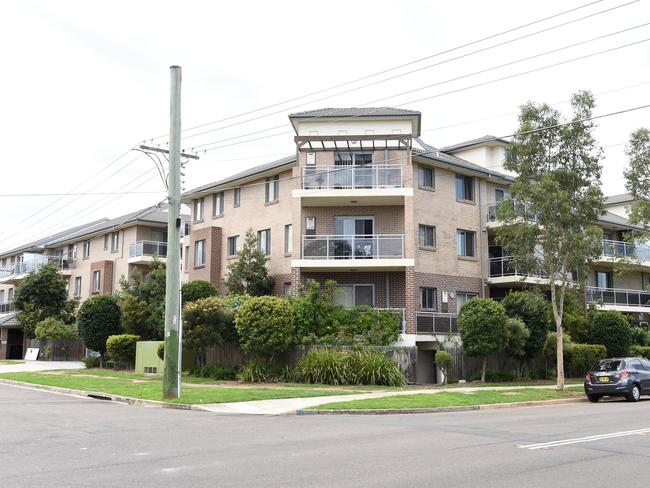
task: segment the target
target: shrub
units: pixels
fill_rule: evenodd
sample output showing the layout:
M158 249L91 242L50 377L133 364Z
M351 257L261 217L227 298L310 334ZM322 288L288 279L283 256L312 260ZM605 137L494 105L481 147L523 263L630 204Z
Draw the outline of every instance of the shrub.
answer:
M642 327L636 326L631 326L632 344L635 345L646 346L650 346L650 333Z
M157 351L157 356L158 356L160 360L164 361L164 342L163 342L158 346Z
M100 353L100 364L103 364L103 357L106 351L106 343L109 336L121 333L120 322L120 310L114 296L108 295L91 297L81 304L77 318L77 324L79 335L87 347Z
M487 370L485 373L485 381L490 382L500 383L509 382L513 382L517 379L515 374L509 371L497 371ZM477 381L481 380L481 374L477 374L472 377L472 381Z
M270 365L257 359L252 359L243 365L238 375L239 380L252 383L259 382L271 382L273 377L272 373L272 369Z
M339 339L342 344L356 344L372 346L383 346L391 344L397 340L401 331L401 314L387 310L379 310L365 306L348 309L344 309L339 334Z
M183 345L194 350L199 365L203 365L205 361L205 352L207 347L228 342L236 342L237 336L233 322L232 312L225 304L223 299L219 297L208 297L186 304L183 309Z
M650 359L650 346L645 346L633 345L630 347L629 354L630 356L643 357L647 359Z
M607 350L605 346L598 344L581 344L575 343L571 349L569 365L572 374L577 375L577 376L586 374L592 365L593 365L599 360L607 357Z
M590 335L590 343L604 345L607 349L607 355L610 357L626 356L632 343L632 334L630 326L625 316L618 312L610 311L602 311L591 314Z
M541 293L534 291L523 290L525 291L512 291L508 293L501 303L505 310L508 317L520 319L525 324L529 331L529 335L525 342L523 349L524 354L523 359L532 359L538 356L544 347L549 330L549 315L547 306L547 302Z
M200 299L218 295L218 291L214 285L208 281L204 280L195 280L183 284L181 290L182 301L183 305L187 303L194 302Z
M234 369L228 368L218 365L212 365L208 366L197 366L191 369L189 374L192 376L204 378L210 378L216 380L235 380L237 377L237 373Z
M442 351L436 351L435 356L435 362L436 366L440 369L443 375L443 384L446 384L449 371L453 364L453 357L449 352L441 350Z
M271 359L277 354L287 351L296 341L296 335L292 320L292 313L290 305L286 300L271 296L263 296L261 297L253 297L240 306L235 316L235 322L242 349L253 354Z
M136 345L140 338L138 335L122 334L109 336L106 343L106 350L111 361L119 368L126 368L134 365L136 354Z
M301 358L298 364L298 373L301 381L307 383L311 383L335 385L343 385L352 383L352 374L350 370L350 364L347 360L347 353L339 349L331 348L319 348L309 350L305 356Z
M42 340L51 339L55 340L66 339L74 339L78 337L76 327L73 325L67 325L62 321L52 317L49 317L40 322L36 326L35 333L36 339Z
M82 361L87 369L96 368L100 366L100 357L98 356L90 356L83 358Z
M137 268L133 269L129 280L122 278L120 281L121 289L118 300L121 311L121 321L124 331L131 334L138 335L144 340L162 340L164 336L164 307L166 288L166 271L165 264L155 255L149 265L149 269L146 274Z
M524 360L526 356L526 345L530 335L530 331L524 322L517 318L507 318L506 325L507 338L504 350L508 356L518 361L517 373L517 377L521 377L523 370Z
M397 386L406 386L406 379L396 362L386 357L384 352L367 349L348 351L348 361L350 365L351 381L352 384L374 385Z
M500 351L505 347L507 338L506 322L507 318L504 307L499 303L493 300L484 298L475 298L464 304L458 316L458 323L464 351L468 356L474 356L483 357L482 381L484 381L488 354Z

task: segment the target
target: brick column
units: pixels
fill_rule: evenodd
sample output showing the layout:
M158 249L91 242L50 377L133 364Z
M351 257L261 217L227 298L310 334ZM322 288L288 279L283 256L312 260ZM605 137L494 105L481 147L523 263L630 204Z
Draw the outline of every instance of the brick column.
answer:
M406 333L411 334L416 334L416 321L417 299L417 292L415 276L415 267L407 267L405 271L405 309L406 329Z
M301 269L298 267L292 267L291 269L292 295L294 296L298 296L300 291L301 277Z

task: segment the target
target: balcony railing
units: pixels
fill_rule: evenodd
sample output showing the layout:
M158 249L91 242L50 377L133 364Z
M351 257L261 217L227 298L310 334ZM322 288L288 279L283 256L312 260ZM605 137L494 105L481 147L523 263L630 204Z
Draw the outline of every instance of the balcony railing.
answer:
M0 302L0 314L2 314L14 312L14 304L13 300L8 302Z
M587 304L588 303L618 306L641 307L645 307L650 309L650 292L642 290L621 289L613 288L602 288L587 286L586 291Z
M603 240L603 256L608 257L624 259L635 259L641 261L650 261L650 246L633 244L621 241L607 240Z
M514 208L516 217L528 221L533 222L537 221L537 215L531 211L528 206L521 203L516 203ZM499 222L498 213L498 209L500 205L504 204L508 204L512 205L512 200L503 200L497 203L488 204L487 209L488 209L487 216L487 222Z
M511 256L503 256L505 257L490 258L489 263L489 277L503 277L514 276L544 278L549 277L544 273L525 273L518 269L514 265L514 258Z
M21 261L13 263L0 267L0 278L4 278L21 275L27 273L37 270L43 266L52 263L56 265L61 269L73 269L75 266L75 260L66 256L43 256L25 261Z
M167 243L165 242L141 240L143 241L137 241L129 245L129 258L148 256L166 257L167 253Z
M403 187L402 165L394 164L380 164L357 166L315 166L303 168L303 189L348 189L399 188Z
M457 315L449 313L431 312L420 311L416 313L416 334L427 334L431 335L436 334L459 334L457 319Z
M339 259L391 259L404 258L404 235L399 233L394 235L302 235L302 259L334 260Z

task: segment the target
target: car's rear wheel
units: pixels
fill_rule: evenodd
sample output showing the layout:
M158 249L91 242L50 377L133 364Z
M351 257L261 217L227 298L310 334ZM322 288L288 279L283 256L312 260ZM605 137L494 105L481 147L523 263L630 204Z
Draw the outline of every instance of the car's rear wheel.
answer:
M599 401L601 397L600 395L596 394L587 394L587 397L590 402L595 403Z
M633 384L629 392L626 396L626 399L631 402L637 402L640 400L641 394L640 388L638 384Z

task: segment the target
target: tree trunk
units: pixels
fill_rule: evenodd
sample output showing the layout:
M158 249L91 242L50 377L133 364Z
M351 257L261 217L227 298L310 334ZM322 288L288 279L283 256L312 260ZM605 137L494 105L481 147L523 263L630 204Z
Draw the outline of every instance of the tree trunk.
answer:
M487 364L487 356L484 356L483 359L482 370L481 379L481 383L485 383L486 370Z
M565 387L564 374L564 368L563 345L563 330L561 322L556 320L557 346L557 375L556 390L563 391Z

